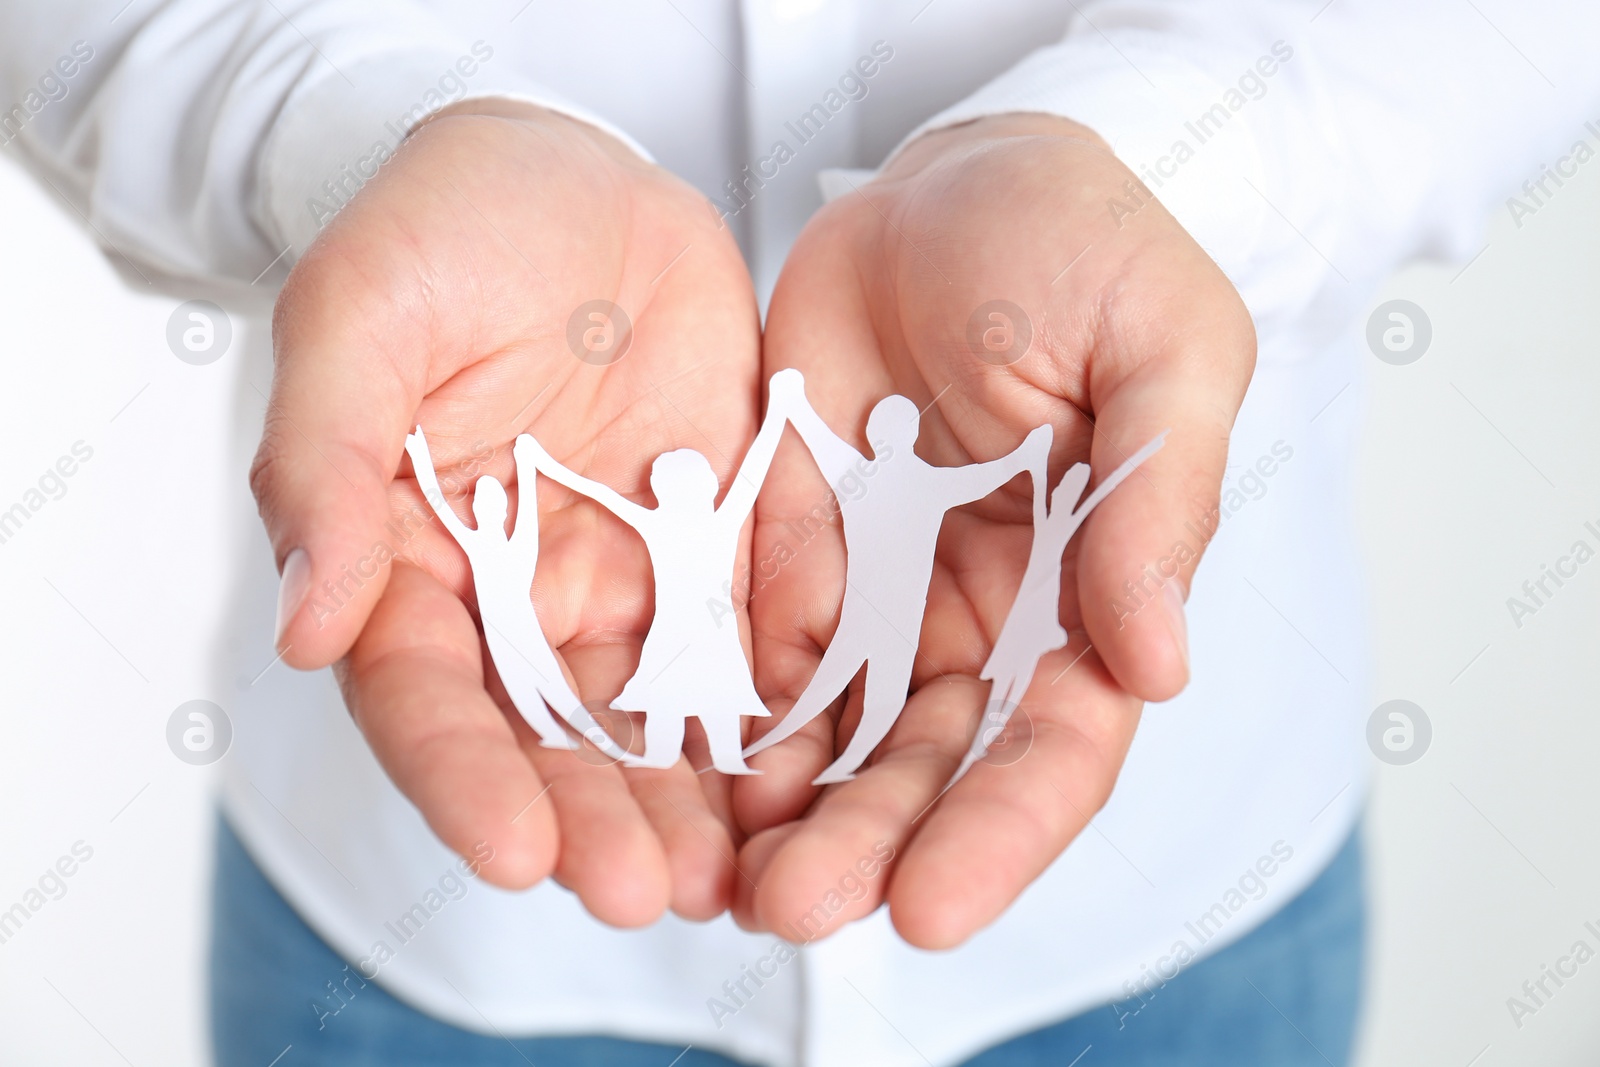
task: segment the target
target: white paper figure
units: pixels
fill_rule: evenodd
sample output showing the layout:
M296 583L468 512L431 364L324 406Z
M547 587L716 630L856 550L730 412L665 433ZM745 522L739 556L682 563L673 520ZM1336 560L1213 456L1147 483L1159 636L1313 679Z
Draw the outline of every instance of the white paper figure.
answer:
M754 773L742 756L741 718L770 715L755 689L737 625L724 625L706 605L720 598L736 567L741 532L782 435L788 410L803 393L803 383L797 370L773 375L768 415L719 507L715 504L719 483L707 459L691 448L661 454L651 467L650 485L658 505L652 509L633 503L605 485L571 472L524 434L539 470L558 482L597 501L635 529L645 541L655 580L655 615L643 645L639 665L611 707L645 713L645 752L640 767L671 767L679 757L688 715L700 718L716 770L726 774Z
M609 757L631 763L638 759L622 749L595 719L572 690L542 630L529 594L538 556L538 515L534 464L519 440L514 452L520 494L515 529L508 538L505 528L509 501L504 486L491 475L477 479L471 505L477 528L469 528L457 517L441 490L421 426L405 440L419 485L435 513L469 558L485 639L497 671L515 707L547 748L577 749L581 746L550 716L551 707Z
M462 523L444 499L421 427L405 442L425 497L469 558L490 654L514 704L548 748L579 747L549 712L553 710L611 757L636 766L669 767L679 759L688 716L700 717L716 770L731 774L754 773L743 758L785 740L832 703L865 664L866 677L862 719L844 752L814 782L845 782L887 734L903 709L914 666L940 530L946 511L982 498L1027 469L1034 480L1034 536L1022 583L980 677L991 682L991 708L951 784L988 751L1031 683L1041 656L1069 643L1058 619L1062 553L1091 510L1164 443L1164 433L1132 456L1074 508L1090 477L1085 463L1068 470L1047 503L1045 489L1051 427L1038 427L1007 457L960 467L934 467L914 455L921 414L908 398L890 395L875 406L866 425L875 455L869 461L829 428L807 402L798 370L773 375L768 415L719 507L717 477L702 453L684 448L656 457L649 481L658 505L646 508L558 463L529 434L518 437L514 449L521 499L514 531L506 533L506 488L492 476L478 479L471 504L477 528ZM770 714L755 690L737 626L725 627L712 609L733 574L742 532L786 424L792 421L829 483L840 484L864 469L872 472L864 494L840 497L846 553L846 588L838 626L812 680L779 727L741 753L741 719ZM629 755L598 724L569 685L541 629L529 595L538 555L537 476L540 472L607 507L643 537L652 562L656 606L637 669L611 707L645 713L645 754Z
M1164 444L1165 431L1120 465L1074 508L1090 477L1089 464L1077 463L1067 471L1051 495L1047 514L1043 479L1036 479L1034 498L1034 534L1028 562L1015 599L979 677L991 681L990 700L968 752L945 788L961 778L973 764L984 757L1023 699L1042 655L1068 645L1069 636L1058 621L1063 552L1092 509Z
M875 453L870 462L875 468L863 495L839 497L846 551L846 586L838 627L812 679L784 720L745 751L748 756L785 740L831 704L865 663L867 669L862 717L844 753L814 780L814 785L846 781L890 730L905 705L915 662L940 529L947 510L983 498L1026 469L1044 469L1053 432L1048 425L1035 429L1015 451L1000 459L957 467L935 467L915 455L913 447L919 432L920 413L913 400L893 394L877 403L868 417L867 437ZM803 391L789 416L830 485L869 461L828 427L805 400Z

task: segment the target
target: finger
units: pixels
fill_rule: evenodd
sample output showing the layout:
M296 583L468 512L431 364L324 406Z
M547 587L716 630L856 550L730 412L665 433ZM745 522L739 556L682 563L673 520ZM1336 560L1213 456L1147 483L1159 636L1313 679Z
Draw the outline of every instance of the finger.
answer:
M966 729L974 720L973 709L980 705L988 686L970 678L953 678L929 684L912 696L896 726L880 748L876 761L851 781L829 789L761 870L752 914L763 928L791 936L797 931L805 941L832 933L847 923L871 913L884 899L887 879L881 875L887 863L903 849L915 831L917 822L954 772L964 747Z
M594 916L616 927L635 927L650 924L662 915L672 899L672 878L663 843L619 767L607 758L594 759L596 750L586 747L581 754L529 745L529 754L540 773L551 783L550 797L562 829L563 847L556 873L559 881L574 892ZM564 656L580 693L592 708L602 705L596 695L620 690L620 676L637 653L626 642L564 649Z
M1139 720L1139 702L1120 690L1092 651L1078 660L1078 650L1063 650L1045 657L1008 730L1032 737L1021 759L1009 754L1004 761L979 761L937 801L901 854L887 891L892 921L902 937L919 948L934 950L957 946L996 919L1054 861L1106 802Z
M424 389L421 379L406 377L406 367L421 375L428 362L419 347L422 332L397 308L383 306L384 282L364 276L358 284L355 270L314 249L296 267L280 297L274 317L275 373L261 441L249 478L281 572L277 644L287 662L304 670L329 664L347 651L383 594L391 568L373 560L373 547L390 515L387 490L397 470L403 442Z
M697 775L693 767L709 763L709 756L697 762L681 757L671 768L659 769L615 766L628 801L653 839L663 870L666 905L682 918L705 922L725 911L732 897L732 884L737 876L736 849L725 814L719 816L706 792L716 787L714 772ZM567 648L567 661L592 707L604 703L603 695L619 692L637 664L637 641ZM618 744L640 748L643 738L630 731L635 717L612 714L605 721L619 724ZM628 869L640 860L617 857L615 869Z
M727 826L708 805L701 778L717 774L712 769L699 776L684 759L667 770L631 769L624 772L636 799L657 834L665 851L671 886L670 907L675 914L691 921L707 921L725 912L732 901L739 874L736 857L736 846Z
M820 794L820 787L811 784L836 758L837 711L829 711L817 716L781 743L748 757L747 763L760 774L739 777L733 783L734 807L742 830L750 835L800 817ZM767 700L774 716L761 722L751 737L752 742L765 735L788 711L795 700L791 697ZM768 657L783 655L769 646ZM817 657L808 655L808 659L814 669Z
M1091 461L1096 483L1164 431L1169 431L1164 446L1103 501L1084 524L1078 572L1081 613L1092 643L1122 687L1148 701L1171 699L1186 685L1189 674L1187 628L1184 607L1193 573L1218 522L1217 503L1227 458L1229 435L1253 365L1255 339L1247 316L1226 314L1239 309L1213 295L1202 304L1162 315L1163 320L1189 323L1184 330L1165 334L1159 347L1137 327L1122 333L1110 326L1109 346L1143 346L1156 353L1119 380L1114 371L1092 399L1096 415ZM1112 366L1133 362L1112 357Z
M758 833L745 842L738 855L741 878L734 884L734 894L730 908L736 923L743 929L750 932L762 932L764 928L755 912L756 894L767 867L781 848L803 825L798 822L788 822Z
M562 830L562 849L555 872L558 881L576 894L587 910L604 923L631 929L657 921L667 908L671 889L666 860L660 843L615 766L598 766L585 762L570 752L546 749L533 744L526 751L541 775L549 780L549 798Z
M479 873L489 882L508 888L525 888L545 878L554 868L560 842L555 814L549 805L534 803L546 786L521 752L509 721L485 692L479 637L462 602L424 572L401 562L371 615L370 622L338 671L347 703L374 754L401 792L410 798L445 845L469 859L485 848L493 852Z
M753 722L749 744L754 744L787 721L790 710L817 672L824 651L832 643L844 587L845 551L837 499L801 442L791 435L781 443L757 503L757 522L753 537L749 603L757 686L773 715ZM837 708L812 717L793 737L749 757L749 766L761 772L733 782L735 807L743 830L750 834L798 817L818 795L811 782L833 759Z
M756 508L750 607L758 688L774 714L753 726L752 744L781 726L817 671L825 649L832 646L845 586L846 557L838 494L863 491L859 470L831 486L802 442L791 432L778 450ZM846 280L857 275L828 240L803 234L803 246L790 256L776 291L763 342L764 373L795 367L806 373L805 400L832 429L861 446L869 406L894 387L883 367L864 292ZM750 765L763 773L734 783L735 806L743 828L751 834L798 817L819 795L811 781L836 758L837 703L776 745L750 757Z
M734 810L733 797L733 784L750 776L714 773L713 756L702 725L696 720L687 724L683 752L688 767L694 772L701 798L707 808L726 830L736 850L740 847L747 836L740 826Z

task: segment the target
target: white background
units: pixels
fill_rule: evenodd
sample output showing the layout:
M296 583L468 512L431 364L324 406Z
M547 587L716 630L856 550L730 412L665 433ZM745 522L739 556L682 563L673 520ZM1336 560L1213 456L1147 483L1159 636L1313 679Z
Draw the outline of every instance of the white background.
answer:
M271 296L163 291L99 253L80 218L10 164L0 166L0 512L11 506L79 439L95 454L0 552L0 910L7 908L80 839L94 855L0 952L0 1062L190 1066L204 1063L204 962L214 771L182 764L166 749L166 719L180 703L230 691L210 674L241 525L254 520L243 478L270 375L264 326L249 316ZM1593 1064L1600 1053L1600 959L1589 963L1518 1029L1505 1003L1582 936L1584 919L1600 922L1596 690L1600 677L1600 560L1593 561L1518 629L1505 602L1580 537L1600 548L1583 521L1600 522L1600 462L1592 429L1600 397L1593 335L1600 322L1600 183L1587 171L1518 229L1503 212L1488 227L1485 251L1470 265L1413 265L1382 294L1418 302L1433 320L1433 343L1419 363L1397 368L1372 361L1372 395L1335 400L1370 405L1362 462L1361 514L1378 642L1378 699L1407 698L1425 708L1435 731L1428 754L1408 767L1379 766L1369 825L1374 886L1372 960L1359 1063L1364 1067ZM221 361L199 368L178 361L165 344L166 322L179 301L212 294L234 313L234 345ZM1362 323L1351 324L1348 343L1363 347Z

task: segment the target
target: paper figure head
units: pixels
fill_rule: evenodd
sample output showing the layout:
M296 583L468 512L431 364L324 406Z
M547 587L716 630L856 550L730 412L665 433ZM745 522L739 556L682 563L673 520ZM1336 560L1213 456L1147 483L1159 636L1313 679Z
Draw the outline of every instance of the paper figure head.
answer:
M508 509L508 500L506 490L500 481L492 476L483 476L476 481L472 508L478 531L495 530L504 536L504 527Z
M658 455L651 468L650 484L659 506L665 508L703 505L707 511L713 506L720 486L715 473L703 454L691 448L681 448Z
M1051 515L1070 513L1076 506L1088 482L1091 472L1088 464L1080 462L1073 465L1063 476L1052 492L1049 501Z
M896 394L885 397L876 404L869 415L867 426L868 441L875 450L880 449L879 441L885 443L894 449L909 452L919 434L920 426L920 413L915 403L907 397Z

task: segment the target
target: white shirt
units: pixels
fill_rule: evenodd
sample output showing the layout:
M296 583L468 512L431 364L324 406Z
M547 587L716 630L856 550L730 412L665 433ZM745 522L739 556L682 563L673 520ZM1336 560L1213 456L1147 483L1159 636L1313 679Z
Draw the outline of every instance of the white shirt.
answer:
M1367 352L1353 326L1382 278L1408 255L1470 257L1483 213L1579 140L1600 92L1600 68L1587 53L1600 12L1582 3L1329 3L983 0L681 0L571 4L180 0L163 4L58 1L0 12L0 137L87 213L100 240L151 269L181 275L279 279L326 218L414 122L453 97L509 94L564 109L614 131L727 206L764 297L831 168L873 168L916 129L1010 109L1061 113L1098 129L1227 271L1254 314L1261 362L1232 437L1221 525L1188 603L1194 682L1180 698L1148 709L1112 800L1092 825L998 922L955 951L925 954L902 943L881 913L789 958L770 937L667 917L646 931L609 930L553 883L520 894L453 880L456 862L387 780L350 722L328 672L252 674L269 658L275 577L262 534L241 535L242 574L211 576L242 590L218 672L236 680L225 810L267 875L325 940L404 1000L467 1029L510 1034L598 1032L703 1047L770 1064L948 1064L1031 1028L1128 996L1130 986L1244 936L1312 881L1350 832L1363 805L1370 670L1348 494ZM744 205L728 198L748 164L763 181ZM779 140L794 158L773 164Z

